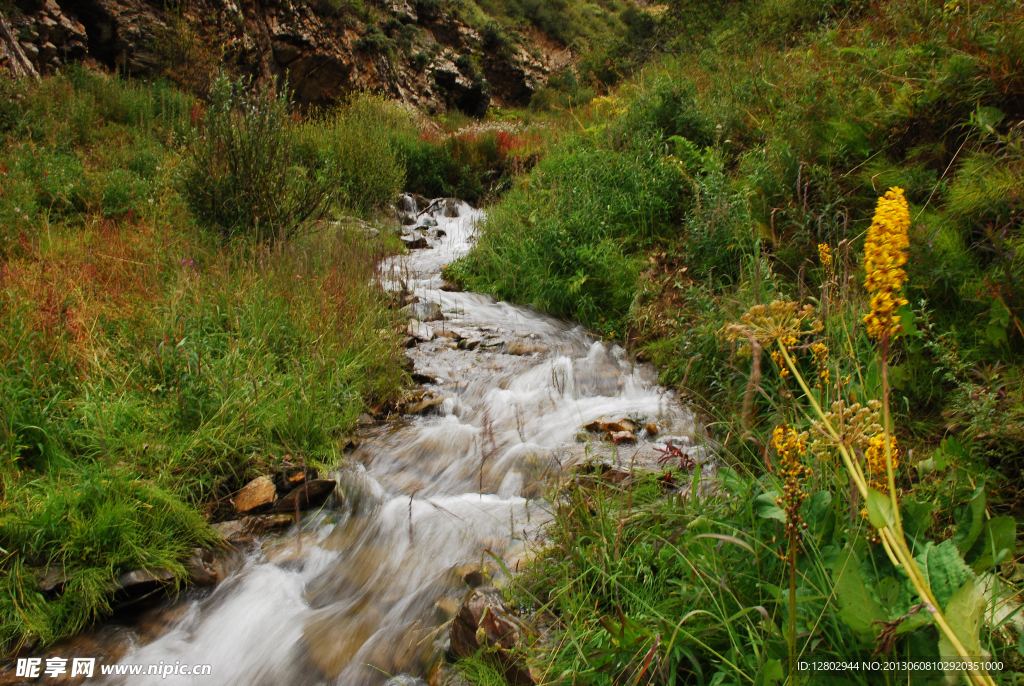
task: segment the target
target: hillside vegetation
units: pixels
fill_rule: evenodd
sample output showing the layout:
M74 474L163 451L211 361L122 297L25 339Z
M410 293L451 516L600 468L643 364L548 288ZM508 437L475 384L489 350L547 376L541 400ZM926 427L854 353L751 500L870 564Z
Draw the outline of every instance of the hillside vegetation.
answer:
M652 484L579 481L556 494L553 539L512 595L552 627L527 654L549 680L567 683L877 683L881 675L797 673L797 659L836 660L990 654L1006 661L1006 673L970 675L970 683L1012 682L1021 666L1015 590L1020 580L1017 530L1024 463L1024 239L1019 212L1024 185L1021 128L1024 110L1024 9L1009 1L799 2L750 0L716 4L678 1L661 21L679 36L662 56L615 90L567 112L567 127L537 166L491 209L476 250L446 271L463 286L571 318L629 346L659 367L663 383L680 388L705 412L722 468L715 486L698 487L687 455L672 456L683 495L668 500L651 495ZM905 261L870 267L874 296L865 289L865 236L874 231L874 251ZM942 673L921 674L913 683L940 682ZM907 672L885 677L906 683Z

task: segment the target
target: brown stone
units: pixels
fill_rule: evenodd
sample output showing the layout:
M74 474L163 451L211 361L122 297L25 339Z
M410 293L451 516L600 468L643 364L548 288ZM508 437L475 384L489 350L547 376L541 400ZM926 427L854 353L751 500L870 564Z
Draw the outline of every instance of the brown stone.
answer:
M277 498L276 489L273 482L269 476L262 476L250 482L237 493L233 500L236 512L244 513L273 505Z
M585 430L592 431L613 433L618 432L632 432L636 430L636 426L633 422L625 418L615 419L603 417L584 426Z
M184 565L189 575L190 582L197 586L211 586L216 584L219 580L218 572L214 564L214 557L213 552L203 548L196 548L191 556L185 561Z
M524 686L534 683L529 671L524 664L515 658L512 651L519 646L522 638L521 625L517 617L509 611L500 592L492 587L476 588L464 603L452 622L449 633L452 653L460 657L468 657L475 654L484 646L494 651L490 653L501 667L509 683ZM485 645L481 647L478 637L482 639Z
M622 443L635 443L636 439L634 435L631 431L614 431L609 434L613 442L617 444Z
M244 517L240 519L227 521L215 524L211 527L229 543L242 544L252 541L255 536L274 530L284 528L291 525L294 521L292 517L281 514L276 515L263 515Z
M652 436L657 434L659 430L658 425L652 422L650 422L645 425L644 429L649 436Z
M435 396L433 397L425 398L418 402L406 406L405 412L408 414L419 414L435 406L442 404L446 398L445 396Z
M516 340L507 344L505 350L506 354L515 355L525 355L535 353L542 353L548 351L547 347L531 341L520 340Z
M293 512L297 509L304 510L317 506L324 503L337 486L337 482L331 479L313 479L295 488L280 500L275 507L276 512Z

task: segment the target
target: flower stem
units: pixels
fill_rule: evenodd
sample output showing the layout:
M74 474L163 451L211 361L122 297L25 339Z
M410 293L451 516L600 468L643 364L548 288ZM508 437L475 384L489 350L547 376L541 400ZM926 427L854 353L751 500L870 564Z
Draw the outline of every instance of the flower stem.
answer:
M882 338L880 348L880 365L882 381L883 425L884 445L888 488L893 512L893 521L897 533L902 536L903 532L898 500L895 483L890 432L891 421L890 416L890 392L887 359L888 353L889 335L887 331Z
M940 609L928 583L919 569L908 548L901 528L898 533L887 527L879 529L879 533L886 545L887 552L895 556L894 561L904 568L920 598L928 604L928 609L939 628L962 658L970 658L965 648L948 623ZM835 440L845 465L863 497L867 499L868 485L865 477L825 415L820 406L812 395L806 383L783 344L779 341L778 345L787 365L804 392L806 397L831 437ZM971 670L969 674L973 682L979 686L995 686L995 682L985 670ZM892 479L891 460L891 453L888 449L888 433L886 433L887 457L887 468ZM889 425L887 395L883 393L886 397L884 404L886 429ZM883 391L887 390L887 375L883 362ZM895 492L893 481L890 481L890 494L894 496ZM898 517L898 502L894 499L894 511Z

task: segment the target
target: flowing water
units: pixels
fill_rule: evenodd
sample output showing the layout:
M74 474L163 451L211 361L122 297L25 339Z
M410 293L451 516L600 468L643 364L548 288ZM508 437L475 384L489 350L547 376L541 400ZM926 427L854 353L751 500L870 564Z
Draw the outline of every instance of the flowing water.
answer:
M107 677L108 684L200 684L207 686L418 683L443 651L447 624L467 592L466 574L500 582L496 555L513 571L537 543L549 508L543 498L546 486L582 459L656 467L656 441L692 445L693 419L672 393L658 387L653 369L632 363L618 346L597 340L580 327L474 293L441 291L440 268L469 250L481 212L461 203L454 218L437 208L420 215L419 221L438 225L425 231L430 246L384 265L382 276L390 289L408 288L423 302L440 303L445 319L428 323L436 337L409 350L432 405L426 412L360 430L360 444L335 475L342 496L285 534L258 540L223 582L211 589L194 589L147 616L149 629L109 626L96 635L94 648L127 664L210 664L212 675ZM636 444L616 448L580 427L603 416L657 423L657 438L641 430Z

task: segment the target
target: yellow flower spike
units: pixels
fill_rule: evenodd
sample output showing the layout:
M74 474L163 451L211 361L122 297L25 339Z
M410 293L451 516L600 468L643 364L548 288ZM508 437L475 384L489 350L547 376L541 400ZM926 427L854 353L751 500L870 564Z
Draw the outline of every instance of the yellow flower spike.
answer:
M833 257L831 249L828 244L818 244L817 248L818 248L819 257L822 267L829 269L832 264Z
M865 456L867 463L867 473L871 486L883 493L888 493L887 473L885 451L885 436L882 432L868 438L868 446L865 451ZM899 465L899 452L895 435L889 437L891 453L892 466L895 471Z
M865 287L871 295L870 302L871 310L863 319L872 338L881 339L887 334L893 339L900 332L899 317L895 314L899 307L909 302L902 296L902 286L907 278L903 268L907 260L906 251L909 246L908 230L910 223L909 207L902 188L892 187L878 202L874 218L868 231L864 249Z

